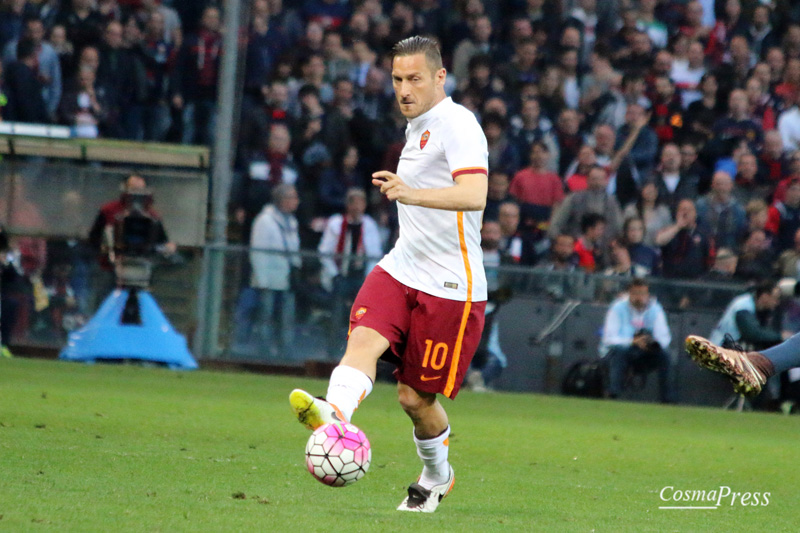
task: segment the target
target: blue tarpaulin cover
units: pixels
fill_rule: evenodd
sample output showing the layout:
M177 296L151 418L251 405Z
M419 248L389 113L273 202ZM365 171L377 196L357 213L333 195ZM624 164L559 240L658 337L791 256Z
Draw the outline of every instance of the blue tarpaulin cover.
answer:
M85 326L69 335L67 346L61 352L59 358L63 360L89 362L101 360L137 360L163 364L174 369L197 369L198 365L187 348L186 339L174 329L158 306L151 294L146 291L138 291L141 324L123 324L121 318L130 292L126 289L117 289L106 298L97 312Z

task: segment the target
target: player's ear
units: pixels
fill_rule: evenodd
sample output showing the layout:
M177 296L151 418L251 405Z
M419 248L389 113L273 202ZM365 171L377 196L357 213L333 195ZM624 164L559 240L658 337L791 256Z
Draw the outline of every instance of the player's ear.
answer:
M435 77L437 84L444 85L447 73L445 68L441 67L435 74Z

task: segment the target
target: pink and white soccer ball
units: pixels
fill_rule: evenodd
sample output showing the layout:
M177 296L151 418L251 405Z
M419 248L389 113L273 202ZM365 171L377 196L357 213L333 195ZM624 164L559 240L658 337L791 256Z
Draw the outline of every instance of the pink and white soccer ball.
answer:
M315 430L307 442L306 451L306 462L309 472L319 481L329 486L340 487L355 483L365 475L371 462L371 450L369 441L363 431L351 424L334 423L321 426Z

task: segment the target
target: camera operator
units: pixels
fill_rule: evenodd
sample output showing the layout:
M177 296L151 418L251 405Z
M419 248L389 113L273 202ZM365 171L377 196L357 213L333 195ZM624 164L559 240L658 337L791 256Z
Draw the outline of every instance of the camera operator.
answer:
M667 350L671 341L671 335L664 310L660 304L650 296L648 282L641 278L634 278L631 282L628 293L617 298L610 306L605 318L600 348L602 357L607 361L609 380L607 392L609 397L616 398L622 393L626 377L631 369L636 374L642 375L657 369L659 374L660 399L662 403L671 403L675 401L669 375L671 364L670 356Z
M98 276L102 281L96 296L102 298L116 286L117 282L113 273L114 267L114 248L126 244L113 242L117 236L119 226L125 218L132 214L137 214L147 218L154 223L152 241L156 251L166 255L172 255L176 250L176 245L168 239L159 215L152 205L153 201L152 195L148 188L145 178L137 174L131 174L125 181L122 188L122 193L118 199L109 202L102 206L90 231L89 238L90 245L98 252L101 270Z

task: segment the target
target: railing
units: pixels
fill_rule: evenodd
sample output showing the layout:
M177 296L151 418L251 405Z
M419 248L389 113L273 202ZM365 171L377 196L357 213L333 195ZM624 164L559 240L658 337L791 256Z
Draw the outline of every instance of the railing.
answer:
M285 257L298 256L303 264L300 287L278 294L251 289L249 277L249 248L244 246L209 246L205 247L203 276L200 281L198 301L198 321L193 342L195 355L201 359L247 360L283 364L301 364L307 360L338 360L345 346L349 308L359 286L359 279L338 291L328 292L319 285L320 261L327 257L314 252L289 253L262 250L258 253ZM630 278L589 274L582 272L557 272L517 266L503 266L487 270L487 277L499 279L500 285L510 290L512 298L529 298L558 303L569 300L597 304L607 304L625 290ZM712 283L651 278L650 282L652 294L660 300L667 311L704 311L720 313L730 300L746 288L740 284ZM221 256L224 267L223 305L219 313L207 307L208 266Z

